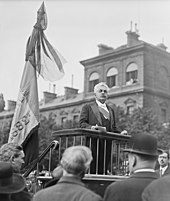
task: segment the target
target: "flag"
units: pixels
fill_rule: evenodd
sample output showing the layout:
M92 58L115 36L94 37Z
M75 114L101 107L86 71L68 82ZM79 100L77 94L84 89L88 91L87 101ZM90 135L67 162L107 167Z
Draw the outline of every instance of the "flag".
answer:
M32 33L28 40L26 50L26 60L24 69L21 81L16 107L13 118L10 131L8 142L14 142L22 145L25 153L25 166L26 166L38 158L38 128L40 123L39 116L39 103L38 98L37 75L40 74L44 79L52 82L60 79L64 75L63 64L65 63L65 59L54 49L47 39L43 31L47 28L47 18L44 3L44 1L37 13L37 21L35 25Z

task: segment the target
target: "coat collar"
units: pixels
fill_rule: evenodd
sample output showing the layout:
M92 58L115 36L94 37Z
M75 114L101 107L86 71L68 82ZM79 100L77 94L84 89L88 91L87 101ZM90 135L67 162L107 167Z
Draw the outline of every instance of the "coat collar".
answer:
M91 107L93 112L100 124L100 127L102 125L102 121L98 107L97 103L95 101L92 105L91 103Z
M156 172L147 172L143 171L145 172L138 172L131 175L130 174L130 178L149 178L158 179L159 177Z
M69 183L73 184L73 183L78 185L85 186L85 184L83 183L79 177L75 176L62 176L60 180L59 179L58 183Z

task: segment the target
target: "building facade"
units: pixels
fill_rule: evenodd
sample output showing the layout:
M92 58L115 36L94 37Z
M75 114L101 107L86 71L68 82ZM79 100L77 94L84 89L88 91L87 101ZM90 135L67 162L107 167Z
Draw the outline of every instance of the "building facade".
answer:
M127 113L131 113L135 108L140 107L149 108L153 108L154 112L158 115L160 121L165 123L169 120L170 114L170 53L166 51L166 47L163 43L156 46L150 44L139 40L139 36L137 32L127 31L127 44L120 47L116 49L101 44L97 47L99 47L99 56L80 62L84 67L84 99L89 99L93 94L93 89L95 84L102 81L106 82L110 88L109 101L124 108Z
M94 85L100 82L106 82L110 88L108 103L114 106L114 105L123 107L127 113L131 113L134 109L139 107L150 108L158 115L160 122L164 123L168 122L170 115L170 54L164 44L160 44L156 46L139 40L139 35L137 31L130 31L132 30L126 32L127 36L127 43L115 49L111 47L102 44L98 45L99 51L98 56L80 62L84 67L84 89L83 93L78 93L78 90L70 87L65 87L65 94L62 96L58 96L54 93L44 92L44 98L40 105L40 109L41 117L51 118L55 119L57 125L62 125L67 120L71 120L78 121L81 110L83 104L94 100L94 96L93 91ZM13 101L8 101L8 111L0 111L0 126L4 125L4 122L8 123L10 122L14 112L15 104Z

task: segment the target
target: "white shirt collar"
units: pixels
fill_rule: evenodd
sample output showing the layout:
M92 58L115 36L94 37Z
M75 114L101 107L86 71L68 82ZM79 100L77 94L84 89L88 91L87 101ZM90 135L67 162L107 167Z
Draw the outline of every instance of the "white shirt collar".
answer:
M106 104L104 103L102 103L96 99L96 101L97 105L102 107L106 107Z
M96 99L96 102L98 106L104 109L108 112L109 112L108 107L107 109L106 103L102 103Z
M144 169L139 169L134 171L134 173L141 172L155 172L155 170L151 168L142 168Z

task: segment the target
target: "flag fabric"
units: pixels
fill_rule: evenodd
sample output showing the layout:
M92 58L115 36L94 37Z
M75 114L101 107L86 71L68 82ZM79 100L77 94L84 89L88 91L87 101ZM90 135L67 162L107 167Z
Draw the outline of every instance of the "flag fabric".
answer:
M9 136L8 142L14 142L23 145L23 149L25 153L25 164L26 166L38 157L38 141L34 140L34 136L37 139L38 131L37 133L39 122L39 115L38 96L37 77L35 68L34 68L29 60L26 62L21 82L20 87L19 95L18 96L17 103L13 119ZM28 141L29 142L30 138L32 142L30 147L27 146ZM28 154L27 148L29 150L30 148L31 153ZM33 134L32 138L29 137Z
M45 10L44 3L43 3L37 13L37 21L34 27L32 34L29 38L26 49L26 60L24 69L21 81L19 93L10 131L8 142L14 142L22 145L25 153L25 166L26 166L36 159L38 158L38 129L40 121L39 120L39 105L38 98L37 75L39 74L45 79L52 82L60 79L64 74L63 65L65 62L64 58L54 49L47 39L43 32L47 27L47 19Z

